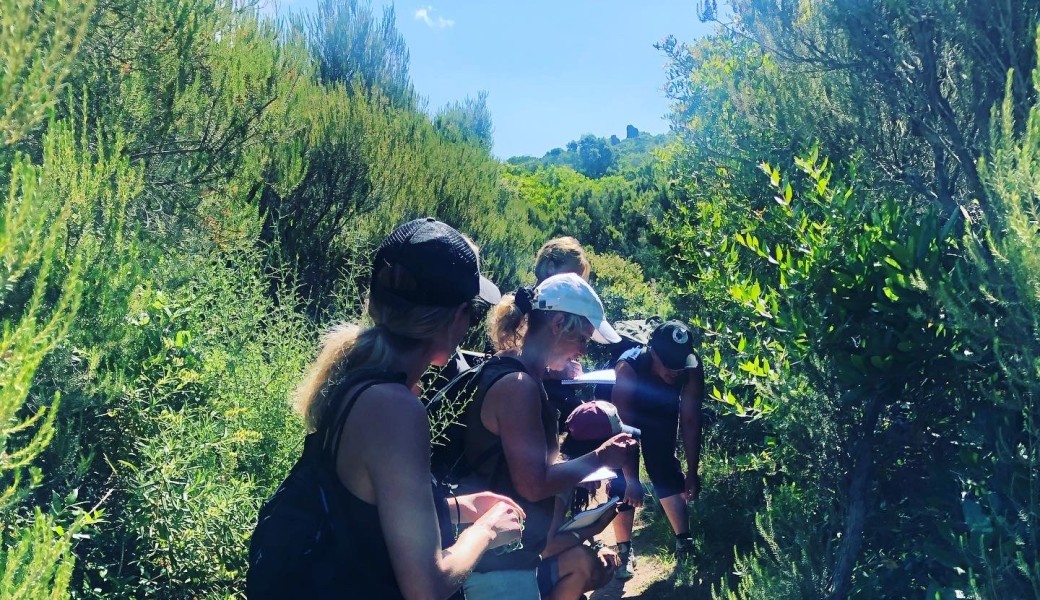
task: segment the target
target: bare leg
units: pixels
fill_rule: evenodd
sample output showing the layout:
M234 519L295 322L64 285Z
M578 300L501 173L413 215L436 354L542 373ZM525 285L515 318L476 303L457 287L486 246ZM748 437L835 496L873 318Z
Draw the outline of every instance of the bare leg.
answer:
M616 541L619 544L631 541L634 523L634 510L620 511L612 522Z
M660 503L676 535L689 534L689 523L687 502L683 498L682 494L677 494L660 499ZM615 519L615 523L620 519L620 515ZM629 532L631 532L631 523L629 526Z
M613 522L613 526L617 543L617 549L621 561L621 565L617 572L618 579L627 579L632 577L636 564L635 554L631 548L631 541L633 529L635 510L626 510L618 513Z
M560 578L550 593L544 600L574 600L592 588L591 583L596 565L594 563L595 557L583 545L570 548L559 554L558 567Z

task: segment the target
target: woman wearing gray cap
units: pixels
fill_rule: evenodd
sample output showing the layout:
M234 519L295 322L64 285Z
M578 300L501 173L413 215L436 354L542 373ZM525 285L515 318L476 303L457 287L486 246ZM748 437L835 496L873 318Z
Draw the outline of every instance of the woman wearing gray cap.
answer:
M591 339L604 344L620 339L604 317L602 303L589 284L573 272L550 277L533 289L522 288L496 306L489 328L498 354L483 367L475 397L466 409L465 457L477 484L516 499L527 515L521 546L505 553L486 553L464 586L468 600L539 599L536 571L546 544L555 508L555 496L574 487L580 480L602 466L620 467L637 442L628 434L617 435L582 457L559 462L558 422L559 412L549 404L541 380L547 368L558 369L583 355Z
M312 432L305 442L304 456L263 510L251 544L247 591L249 598L445 598L455 593L484 551L518 540L525 512L510 498L485 492L447 499L438 494L430 473L430 432L425 410L416 395L416 384L429 365L443 365L466 333L500 297L496 287L480 275L478 256L458 231L434 219L419 219L400 226L380 245L373 262L367 311L372 326L340 325L328 332L318 357L296 395L297 406ZM472 523L450 546L451 524Z

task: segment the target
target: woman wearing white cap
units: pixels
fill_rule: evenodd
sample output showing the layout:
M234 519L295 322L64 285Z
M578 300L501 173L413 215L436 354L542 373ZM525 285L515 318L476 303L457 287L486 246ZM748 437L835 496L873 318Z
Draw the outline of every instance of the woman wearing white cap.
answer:
M604 317L602 304L592 287L579 276L571 273L552 276L533 289L522 288L513 295L504 297L491 316L490 331L498 354L482 369L476 394L466 411L466 461L478 485L515 499L526 513L525 527L520 546L511 551L486 553L464 586L468 600L539 599L536 572L552 521L556 494L574 487L583 478L602 466L618 467L625 462L637 443L628 433L615 436L587 455L559 463L558 412L548 403L541 379L547 368L558 369L583 355L590 340L608 344L620 339Z

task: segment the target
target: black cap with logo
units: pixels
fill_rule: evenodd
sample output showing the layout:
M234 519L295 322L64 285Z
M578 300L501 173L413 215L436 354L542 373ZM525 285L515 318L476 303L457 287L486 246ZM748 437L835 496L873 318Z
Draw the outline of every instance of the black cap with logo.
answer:
M689 326L680 321L670 320L659 325L651 334L648 346L652 348L665 367L671 370L681 370L697 368L700 364L694 349L694 336Z

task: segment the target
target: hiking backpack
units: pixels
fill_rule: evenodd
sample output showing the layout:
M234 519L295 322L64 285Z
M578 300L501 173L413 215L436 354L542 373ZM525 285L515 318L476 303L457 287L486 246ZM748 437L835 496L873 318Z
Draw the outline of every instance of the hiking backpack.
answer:
M335 471L335 459L346 420L359 396L373 385L401 380L380 376L364 381L346 401L344 409L336 416L349 386L361 380L358 376L339 384L325 413L332 416L317 431L307 436L302 454L280 486L260 510L257 524L250 541L246 587L246 596L252 600L296 597L307 598L344 598L359 582L348 580L342 565L350 565L365 549L359 547L353 529L344 511L344 490Z
M497 380L513 372L525 371L522 362L510 357L494 357L463 371L436 391L426 404L431 434L431 472L442 485L454 488L477 467L502 451L500 447L491 447L476 459L473 465L469 465L465 459L465 444L466 432L465 417L466 411L480 389L481 375L486 367L506 361L515 362L515 370L502 372L493 380L488 382L486 388L490 388Z

